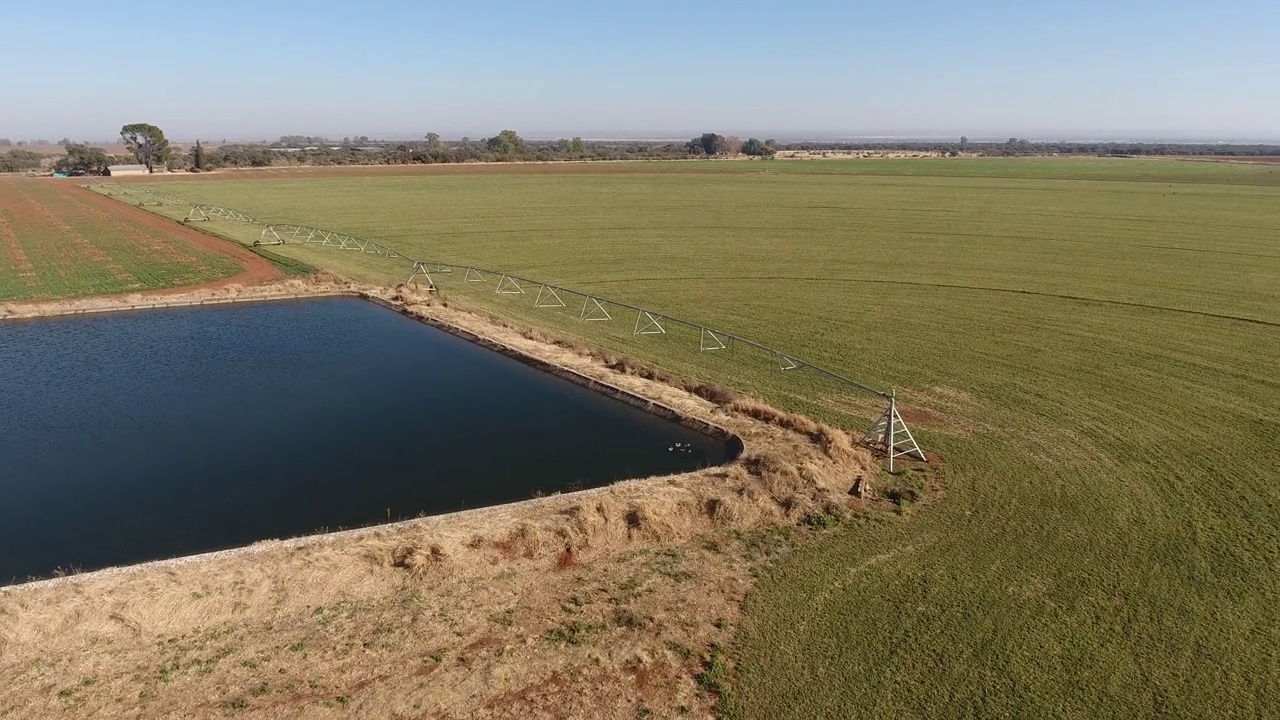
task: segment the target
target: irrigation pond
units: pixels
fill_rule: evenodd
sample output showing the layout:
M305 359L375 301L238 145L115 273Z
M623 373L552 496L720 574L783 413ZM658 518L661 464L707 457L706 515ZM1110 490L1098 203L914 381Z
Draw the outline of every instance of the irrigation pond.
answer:
M142 311L0 323L0 585L69 569L88 570L248 545L261 539L289 537L523 500L539 494L601 486L623 479L679 472L729 461L735 449L723 442L361 299L322 299Z

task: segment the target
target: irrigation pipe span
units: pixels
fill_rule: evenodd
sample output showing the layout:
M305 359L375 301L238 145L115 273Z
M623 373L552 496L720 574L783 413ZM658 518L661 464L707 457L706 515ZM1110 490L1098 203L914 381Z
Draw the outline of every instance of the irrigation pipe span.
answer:
M105 193L144 195L161 204L167 203L189 208L184 223L217 219L247 223L262 228L253 246L284 244L291 240L344 250L354 250L409 262L411 267L406 284L422 274L431 288L436 286L430 274L462 272L466 281L487 283L486 274L499 278L495 291L499 294L526 294L520 283L540 286L534 307L564 307L561 291L584 299L580 320L612 320L604 305L623 308L637 313L635 334L666 334L662 321L684 326L701 334L703 351L725 349L725 340L742 344L776 358L782 371L806 369L862 393L877 396L886 403L884 410L863 436L861 442L884 453L891 472L896 458L911 457L924 461L926 457L898 412L894 390L880 390L756 341L664 313L503 271L453 263L418 261L380 243L341 232L291 223L266 223L240 211L218 205L194 203L179 196L146 188L105 182L88 185L90 189ZM603 313L605 317L586 317L597 309ZM708 336L715 344L708 347ZM596 308L588 307L594 300Z

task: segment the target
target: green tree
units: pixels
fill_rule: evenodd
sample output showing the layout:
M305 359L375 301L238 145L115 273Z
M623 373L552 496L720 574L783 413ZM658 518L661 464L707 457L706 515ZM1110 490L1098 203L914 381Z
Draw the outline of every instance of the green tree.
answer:
M428 132L425 137L427 141L427 146L429 150L440 150L442 147L442 143L439 134L432 132Z
M960 139L960 145L962 146L966 146L969 144L969 140L966 136L962 136Z
M586 152L586 147L584 142L581 137L575 136L570 142L570 151L576 154L582 154Z
M18 172L37 169L41 166L43 159L41 155L24 149L12 149L5 153L0 155L0 172Z
M724 154L727 149L727 140L725 137L715 133L706 133L690 141L688 146L692 152L710 155Z
M776 151L765 142L763 142L756 138L750 138L742 145L741 152L747 155L756 156L772 156Z
M55 162L54 169L59 172L72 172L77 171L89 174L101 174L105 172L110 160L105 151L99 148L90 147L86 144L69 142L64 145L66 155L60 158Z
M162 131L154 125L143 123L136 123L123 126L121 130L121 137L124 144L133 154L138 162L146 166L149 172L153 173L156 165L167 163L171 152L169 144Z
M489 150L499 154L508 156L523 152L525 148L525 142L514 130L502 130L499 134L487 140L486 144Z
M204 151L201 143L198 138L192 152L192 167L197 170L202 171L206 169L206 163Z

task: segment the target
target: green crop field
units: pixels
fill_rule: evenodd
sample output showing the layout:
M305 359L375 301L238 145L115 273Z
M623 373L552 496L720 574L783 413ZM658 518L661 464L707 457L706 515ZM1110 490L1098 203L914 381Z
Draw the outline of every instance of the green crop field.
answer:
M731 658L737 667L723 710L729 717L1260 717L1280 714L1280 167L1167 161L948 159L505 167L340 175L212 176L154 186L202 202L226 204L263 219L322 226L374 239L421 259L496 267L732 330L878 387L894 386L946 479L934 503L856 526L848 524L776 562L753 589ZM697 335L633 336L634 313L599 323L578 323L579 307L534 309L532 295L498 295L492 285L441 276L443 294L525 322L542 323L692 375L709 377L855 429L870 421L875 404L738 350L699 354ZM360 253L290 243L275 251L370 280L404 280L408 270ZM214 220L209 227L249 240L259 230Z
M242 270L238 264L220 253L195 246L174 234L179 228L156 227L155 220L142 215L144 222L113 212L112 205L100 206L100 200L64 181L12 177L0 179L0 301L62 298L150 290L202 283L232 275Z

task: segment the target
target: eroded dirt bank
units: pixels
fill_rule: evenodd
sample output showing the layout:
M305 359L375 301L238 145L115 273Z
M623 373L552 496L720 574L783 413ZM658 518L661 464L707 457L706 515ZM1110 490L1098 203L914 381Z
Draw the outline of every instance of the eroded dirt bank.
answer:
M715 646L729 641L755 564L804 516L869 511L849 492L856 480L873 474L874 463L846 434L709 388L684 389L634 374L635 365L487 320L415 292L296 280L266 286L196 291L164 298L171 303L357 292L508 352L660 405L686 420L725 429L743 440L744 454L728 466L333 535L260 543L246 549L0 589L0 717L364 717L368 718L573 717L590 718L709 717L715 697ZM137 304L139 297L0 306L0 318Z

